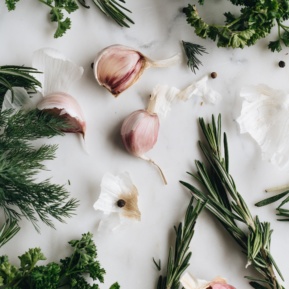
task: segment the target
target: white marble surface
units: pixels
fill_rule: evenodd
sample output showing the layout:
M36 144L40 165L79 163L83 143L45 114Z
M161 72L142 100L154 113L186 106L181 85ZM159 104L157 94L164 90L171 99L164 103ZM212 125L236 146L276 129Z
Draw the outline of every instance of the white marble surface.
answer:
M211 114L222 113L224 130L228 133L230 151L231 173L235 179L239 191L247 202L254 215L258 214L261 220L273 222L272 252L286 280L285 287L289 287L288 261L289 256L288 243L289 239L288 224L275 221L274 206L255 208L254 203L265 197L264 188L289 183L288 168L280 169L261 159L260 149L248 135L240 135L236 119L240 115L241 102L239 91L243 85L265 83L274 88L289 90L288 73L289 65L282 69L277 66L280 59L289 64L288 48L279 53L271 53L266 46L270 38L260 41L253 47L237 50L218 48L212 41L199 39L189 25L180 10L190 1L176 0L128 0L126 6L133 11L132 16L136 23L130 29L118 27L93 8L89 10L81 9L71 15L72 27L61 39L53 39L54 26L48 21L48 11L39 1L27 0L18 2L16 11L8 13L2 0L0 6L0 64L31 65L33 51L43 47L51 47L59 50L85 69L82 79L73 85L71 92L77 99L85 112L87 123L86 143L88 154L83 153L78 137L71 135L52 139L46 142L59 144L56 160L45 163L50 170L42 174L39 179L49 176L54 183L66 184L72 196L81 200L76 215L63 224L55 222L57 230L50 229L41 223L41 234L37 233L29 222L22 220L21 230L0 252L9 255L12 261L16 262L18 256L30 247L41 246L49 261L56 260L68 253L66 242L88 231L93 232L101 264L106 270L105 282L100 288L107 288L116 281L125 289L155 289L158 275L152 261L152 257L166 262L168 247L173 235L172 227L182 219L189 200L189 193L179 184L179 180L191 181L185 171L195 171L194 160L200 157L196 142L199 138L197 117L211 118ZM192 99L184 103L176 104L170 114L161 124L158 142L148 155L157 161L164 170L169 184L164 186L156 170L145 162L129 155L122 146L119 133L122 120L133 110L145 108L151 89L158 83L169 84L181 88L215 70L219 77L210 80L208 84L222 94L222 101L215 105L202 104L202 99ZM90 65L99 51L110 44L121 44L133 47L153 59L160 59L182 51L180 40L198 43L205 46L208 53L201 58L203 64L195 75L187 68L185 58L180 64L167 69L148 69L139 81L116 99L95 82ZM250 268L245 269L246 259L237 246L220 226L207 212L203 212L197 223L195 235L191 244L192 256L189 271L199 278L210 279L218 275L226 277L236 288L250 288L244 275L255 274ZM101 177L108 171L114 174L124 171L128 171L139 192L139 206L142 213L142 221L119 231L97 231L99 216L92 207L99 194ZM222 14L230 5L221 0L204 8L206 18L218 22L223 19Z

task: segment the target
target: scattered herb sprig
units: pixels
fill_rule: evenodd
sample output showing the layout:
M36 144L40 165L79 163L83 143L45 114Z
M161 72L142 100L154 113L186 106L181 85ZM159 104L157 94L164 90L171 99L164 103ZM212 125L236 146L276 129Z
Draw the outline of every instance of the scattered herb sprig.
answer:
M235 182L229 172L229 158L227 138L225 132L223 138L224 150L222 154L222 145L221 116L218 117L217 124L213 115L211 123L206 124L203 118L198 119L201 129L206 141L199 141L200 148L208 165L200 161L196 161L197 173L191 175L202 187L202 189L183 181L180 182L190 190L192 194L196 199L206 203L206 208L219 220L226 230L239 245L247 257L247 264L254 267L261 277L258 278L246 276L250 281L250 285L256 289L285 289L279 282L274 270L276 270L283 281L281 273L270 252L270 247L272 231L268 222L260 222L258 217L253 218L249 209L243 198L237 190Z
M4 66L0 66L0 109L2 106L2 104L4 96L7 91L7 90L11 90L12 94L12 98L13 96L13 87L22 87L29 91L34 92L35 92L37 88L41 86L40 82L32 75L39 72L35 69L30 67L10 65L6 65Z
M194 228L198 217L204 206L205 205L198 201L194 207L193 204L194 198L192 197L186 212L184 222L179 223L178 227L174 227L176 238L174 248L172 246L170 249L167 263L166 274L165 276L160 276L157 285L157 289L179 289L180 285L180 278L189 265L189 262L192 254L189 250L190 243L193 237L194 233ZM157 262L153 259L156 266L159 271L161 270L161 261Z
M260 207L271 204L280 200L283 198L283 199L280 204L276 209L276 214L278 217L277 221L289 221L289 209L284 208L285 205L288 204L289 200L289 189L287 188L286 190L278 194L265 199L255 204L258 207ZM275 191L274 189L272 190L267 190L267 192Z
M216 42L219 47L243 48L246 46L250 46L255 44L257 40L264 38L270 34L272 28L277 24L278 32L277 39L274 41L270 41L268 47L272 51L281 51L283 43L287 48L289 45L289 27L282 23L288 19L289 19L289 4L288 0L255 0L251 1L245 0L230 0L231 3L235 5L241 6L240 15L236 16L229 12L224 12L225 22L223 25L206 23L199 14L196 5L189 5L183 9L183 10L186 15L188 23L195 28L195 33L202 38L209 38ZM203 0L198 0L199 4L203 5L205 1Z
M4 286L4 288L23 289L23 288L38 289L59 288L88 289L96 289L100 287L95 283L92 284L88 283L87 276L88 276L94 281L98 281L102 283L104 279L105 270L101 266L97 258L97 248L93 241L93 235L89 232L82 235L81 240L72 240L68 242L72 248L72 252L70 256L60 260L60 263L52 262L45 265L38 265L38 262L46 260L46 258L40 248L34 248L29 250L19 257L21 266L17 267L11 264L7 256L0 256L0 286ZM120 289L118 283L114 283L109 289Z
M65 18L65 13L69 14L78 10L80 6L88 9L91 7L86 4L86 0L37 0L50 8L50 18L51 22L57 23L57 28L54 34L55 38L61 37L65 34L67 30L71 28L71 19L67 16ZM130 13L132 12L121 4L126 2L123 0L91 0L97 8L107 16L113 19L118 25L122 26L129 27L129 23L134 24L133 20L127 15L127 12ZM19 0L5 0L6 5L9 11L15 10L16 5Z
M24 217L32 222L36 229L39 229L37 222L38 218L49 226L54 227L51 217L63 222L65 218L70 217L73 213L77 206L78 201L73 198L69 199L69 194L63 186L54 184L47 180L39 182L35 181L36 176L40 171L46 169L42 161L54 159L57 147L54 145L42 145L38 148L34 148L30 141L44 137L52 137L61 134L61 130L67 128L67 123L62 119L50 115L46 113L34 110L27 112L21 112L11 115L11 111L5 111L0 113L0 126L3 131L0 137L0 182L1 186L0 191L0 208L4 212L6 220L9 220L12 224ZM0 245L2 238L5 234L0 236Z
M196 73L196 69L199 69L199 66L203 64L202 63L197 57L197 55L202 56L203 53L207 53L205 47L201 46L201 45L188 42L182 41L182 43L187 59L187 66L195 73Z

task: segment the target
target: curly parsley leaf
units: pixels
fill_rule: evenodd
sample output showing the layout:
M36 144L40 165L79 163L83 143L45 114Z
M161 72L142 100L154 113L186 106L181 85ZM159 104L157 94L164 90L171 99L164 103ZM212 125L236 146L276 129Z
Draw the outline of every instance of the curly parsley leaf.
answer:
M5 286L5 288L21 289L25 288L36 289L55 289L64 287L74 289L98 289L99 287L97 283L90 284L87 278L88 276L94 281L98 281L102 283L104 279L105 270L100 265L97 259L97 249L92 239L93 235L89 232L82 235L81 240L73 240L69 242L72 249L72 254L68 257L61 259L59 263L53 262L49 263L46 265L37 265L38 262L46 259L45 257L39 248L30 249L20 257L20 267L18 268L15 266L11 265L7 256L0 256L0 286ZM109 289L118 289L121 287L115 282Z
M232 4L242 7L238 16L230 12L225 12L225 23L220 25L218 24L208 24L201 18L195 5L189 5L183 9L183 11L187 18L187 22L194 28L197 35L202 38L209 38L217 42L217 46L221 47L242 48L253 45L260 39L269 35L273 27L277 24L278 32L277 40L269 42L268 48L272 51L282 51L282 43L287 47L289 44L289 27L284 25L283 22L289 18L289 4L288 0L231 0ZM203 5L205 1L203 0L198 3Z

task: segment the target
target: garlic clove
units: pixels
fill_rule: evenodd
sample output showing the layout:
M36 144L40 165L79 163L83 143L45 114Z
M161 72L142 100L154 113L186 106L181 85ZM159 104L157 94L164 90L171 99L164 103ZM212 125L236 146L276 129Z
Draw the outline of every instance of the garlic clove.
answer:
M180 56L179 54L171 58L157 61L154 61L148 58L140 52L132 48L121 45L112 45L102 50L94 61L94 75L98 83L103 86L115 96L117 96L136 82L140 77L146 68L153 67L166 67L174 64L180 60Z
M187 272L186 272L180 277L180 282L185 289L237 289L231 285L229 285L225 279L221 277L217 277L212 280L213 281L209 281L198 279L197 280L194 276Z
M121 135L123 143L128 152L135 156L139 157L148 151L153 148L153 147L157 141L159 129L159 119L157 114L152 114L144 110L137 110L129 115L124 121L121 128Z
M79 133L84 137L86 130L86 124L85 120L84 115L79 104L78 103L75 98L68 94L61 92L53 93L48 95L43 98L41 102L38 103L37 108L40 110L47 111L53 114L58 115L64 118L68 121L69 125L68 129L64 130L64 132Z
M124 121L121 128L121 133L122 141L127 151L133 155L138 157L151 163L157 167L165 184L167 184L166 179L161 169L153 160L143 155L147 152L152 149L157 141L160 123L159 122L159 118L157 114L148 112L147 110L137 110L129 115Z

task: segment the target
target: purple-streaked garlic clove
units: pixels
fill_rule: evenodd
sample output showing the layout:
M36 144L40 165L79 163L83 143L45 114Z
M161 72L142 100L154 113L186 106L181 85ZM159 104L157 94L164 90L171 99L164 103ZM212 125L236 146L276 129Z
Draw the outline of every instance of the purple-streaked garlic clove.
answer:
M102 50L94 61L94 75L98 83L103 86L115 96L117 96L136 82L140 77L146 68L153 67L166 67L174 64L180 60L180 56L179 54L167 59L156 61L152 61L140 52L132 48L121 45L112 45Z
M121 133L122 141L127 151L131 154L147 161L155 165L158 169L160 173L165 184L167 184L166 179L162 171L158 165L151 159L145 156L145 153L152 149L157 141L159 129L160 124L158 115L150 112L146 110L137 110L129 115L124 121L121 128Z
M53 114L60 116L68 121L69 127L63 132L80 133L84 138L86 130L86 124L85 120L84 115L79 104L78 103L75 98L68 94L61 92L55 92L57 93L52 93L44 97L40 103L38 103L37 108L40 110L46 111Z
M137 110L129 115L124 121L121 128L121 135L123 143L128 152L135 156L141 157L154 146L157 141L159 129L159 118L157 114L152 114L144 110Z

